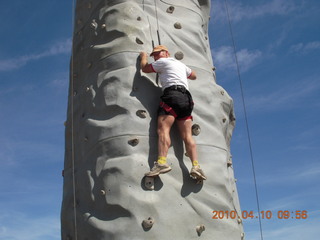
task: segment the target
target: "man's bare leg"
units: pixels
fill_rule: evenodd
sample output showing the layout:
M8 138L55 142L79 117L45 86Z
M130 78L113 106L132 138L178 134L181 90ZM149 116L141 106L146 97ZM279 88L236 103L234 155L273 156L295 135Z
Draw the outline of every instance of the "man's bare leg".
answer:
M177 123L180 134L184 142L188 156L190 157L192 164L192 168L190 174L193 177L197 177L195 178L206 180L206 176L204 174L199 165L197 151L196 144L192 136L192 132L191 127L192 129L192 121L193 120L190 119L186 120L178 120Z
M158 159L151 171L145 174L146 176L153 177L158 176L159 174L168 172L172 169L171 168L167 163L166 158L167 158L168 150L171 144L170 131L173 124L175 120L174 116L170 115L162 115L158 116L158 130L157 128L158 136Z
M192 124L192 120L190 119L186 120L183 120L177 121L178 128L182 139L184 141L187 153L190 158L192 162L197 161L198 159L195 141L194 140L192 136L192 132L191 130Z
M159 116L158 117L158 127L157 131L158 135L158 156L161 157L167 157L168 150L171 144L170 131L173 124L175 120L174 116L170 115L161 115Z

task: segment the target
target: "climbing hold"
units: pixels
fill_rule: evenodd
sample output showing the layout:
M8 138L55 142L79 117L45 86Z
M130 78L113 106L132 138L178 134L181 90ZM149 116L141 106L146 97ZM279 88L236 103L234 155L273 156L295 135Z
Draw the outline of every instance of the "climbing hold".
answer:
M87 92L90 91L90 87L86 87L86 90Z
M141 21L141 17L140 16L136 18L138 19L136 20Z
M216 69L215 65L214 67L213 65L212 70L215 71Z
M190 175L191 178L195 180L197 180L197 177L193 175Z
M182 60L184 56L184 54L180 51L179 51L175 53L175 58L178 60Z
M87 9L91 9L92 8L92 4L93 3L89 2L87 7L89 8Z
M241 233L241 240L243 240L245 236L245 233Z
M189 157L189 155L186 151L185 156L188 157Z
M106 28L106 24L102 24L101 26L102 30L104 28Z
M178 22L177 21L174 25L175 28L177 29L181 29L182 27L182 25Z
M237 182L237 179L235 177L234 181Z
M138 145L139 141L139 139L135 138L130 140L129 139L128 144L131 144L129 145L134 146Z
M222 90L220 91L221 95L224 95L224 91Z
M227 122L226 121L226 118L223 118L223 123Z
M88 141L88 137L85 137L84 140L87 141Z
M203 180L201 179L197 179L196 185L197 184L203 184Z
M231 167L232 165L232 160L230 158L227 162L227 167Z
M143 41L141 40L137 37L136 39L136 43L141 44L143 44Z
M73 96L76 96L77 94L76 90L75 92L74 90Z
M136 113L136 115L140 117L141 118L146 118L147 117L147 113L146 110L138 110Z
M150 190L154 190L154 179L155 178L146 176L145 179L145 187Z
M95 30L98 28L98 24L95 19L93 19L90 25L92 29L96 29Z
M242 219L240 218L239 217L237 221L239 225L240 224L242 223Z
M145 229L149 229L153 226L154 222L154 219L152 217L148 217L150 218L143 220L142 224Z
M192 129L192 134L196 136L198 136L200 134L201 130L200 125L198 124L193 124Z
M199 224L196 228L196 230L198 234L199 237L204 230L205 232L205 227L202 223L200 226Z
M166 11L168 13L173 13L174 9L175 9L174 6L170 6Z
M103 190L100 191L101 195L106 195L106 192Z
M90 67L91 69L92 64L90 61L87 65L88 70Z

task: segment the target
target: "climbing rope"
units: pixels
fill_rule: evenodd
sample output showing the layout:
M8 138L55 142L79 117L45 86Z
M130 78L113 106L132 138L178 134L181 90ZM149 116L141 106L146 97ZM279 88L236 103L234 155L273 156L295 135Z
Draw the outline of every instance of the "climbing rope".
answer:
M76 199L76 190L75 169L75 161L74 140L74 51L73 53L74 47L74 42L72 38L72 42L71 63L71 73L70 80L71 78L70 87L70 94L69 92L71 99L71 150L72 170L72 176L73 196L73 201L74 221L74 239L77 240L77 220ZM74 28L75 16L75 0L73 0L72 3L72 25Z
M236 47L234 38L232 28L228 6L227 0L225 0L225 6L229 25L229 29L232 41L234 54L237 68L237 72L240 86L242 101L245 119L247 135L248 139L250 154L252 169L253 173L253 177L255 189L256 200L258 212L258 215L259 223L261 240L263 240L263 235L261 219L260 212L260 206L258 192L256 177L255 171L253 154L251 141L249 127L245 102L245 100L242 81L241 78L238 60L236 51Z
M154 48L155 47L154 42L152 35L151 24L150 23L149 16L147 16L147 18L149 26L150 36L151 36L152 48Z
M156 19L157 27L157 31L156 29L158 40L158 45L162 44L161 43L159 31L159 23L158 16L157 5L156 1L158 0L154 0L155 10ZM152 42L152 48L154 48L154 42L151 31L151 25L149 19L149 17L147 17L149 25L151 38ZM159 75L157 72L156 77L156 83L159 87ZM143 3L143 10L144 8L144 1Z
M158 42L159 46L161 43L159 31L159 22L158 17L157 6L157 2L156 4L157 0L154 0L155 8L156 17L157 27L157 32Z

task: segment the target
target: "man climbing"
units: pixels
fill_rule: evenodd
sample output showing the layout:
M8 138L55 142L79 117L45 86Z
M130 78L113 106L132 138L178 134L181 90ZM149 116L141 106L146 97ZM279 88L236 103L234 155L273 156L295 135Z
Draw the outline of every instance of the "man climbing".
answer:
M145 176L154 177L167 172L171 171L171 167L167 163L167 158L168 150L171 144L170 131L173 124L176 119L179 131L186 148L186 151L192 162L192 167L190 172L190 176L199 180L206 180L206 177L199 165L195 141L192 136L192 118L191 114L193 109L193 102L192 97L188 89L188 83L187 79L195 80L196 76L195 72L181 62L173 58L171 58L167 47L160 45L155 47L150 55L154 58L154 62L148 65L147 53L143 52L140 53L141 62L140 63L141 70L146 73L155 72L159 74L159 78L163 93L158 112L158 126L157 130L158 136L158 158L150 172L146 173Z

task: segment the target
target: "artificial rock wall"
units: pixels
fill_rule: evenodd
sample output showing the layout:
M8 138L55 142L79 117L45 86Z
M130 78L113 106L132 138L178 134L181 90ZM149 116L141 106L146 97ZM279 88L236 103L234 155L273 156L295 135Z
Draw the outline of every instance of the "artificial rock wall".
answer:
M208 25L211 1L205 0L78 0L76 4L68 106L66 126L66 140L63 199L61 216L62 240L141 240L148 239L175 240L196 239L241 240L244 236L241 220L238 216L214 220L212 211L233 211L241 215L230 153L230 140L235 123L232 99L222 87L216 84L208 37ZM175 127L172 131L172 145L169 151L168 160L174 170L151 181L146 181L144 175L152 166L157 157L157 138L156 127L157 111L161 90L156 83L156 74L142 74L139 68L139 51L151 51L153 42L158 45L158 36L162 44L168 47L172 56L182 61L196 72L198 77L196 81L190 81L189 86L195 102L193 115L195 124L200 125L201 133L195 137L200 163L208 178L203 184L198 184L188 176L192 164L185 154L184 146ZM152 228L142 223L151 223Z

